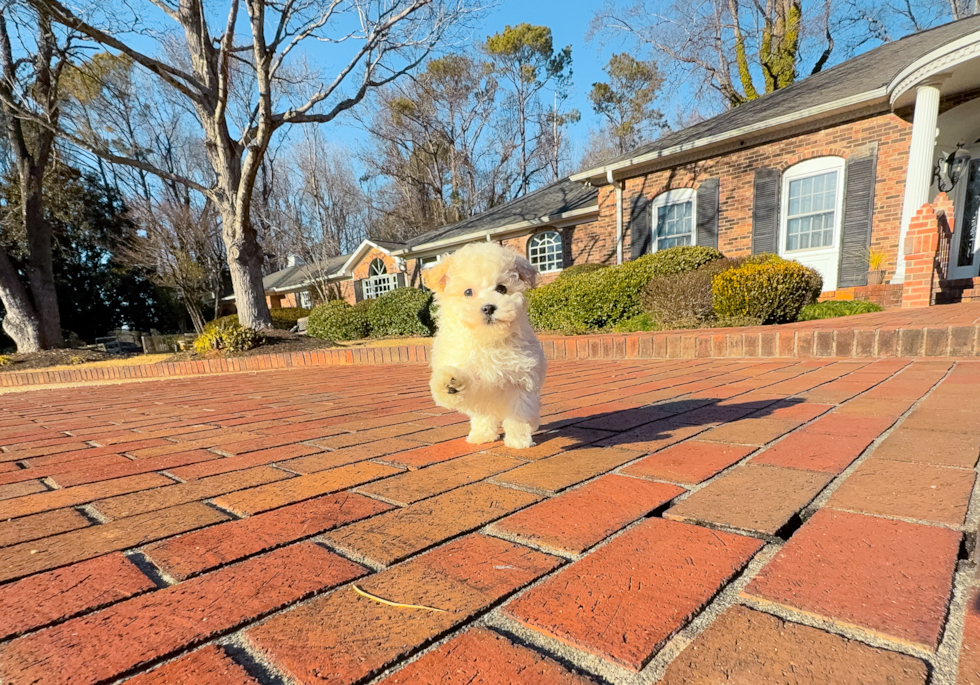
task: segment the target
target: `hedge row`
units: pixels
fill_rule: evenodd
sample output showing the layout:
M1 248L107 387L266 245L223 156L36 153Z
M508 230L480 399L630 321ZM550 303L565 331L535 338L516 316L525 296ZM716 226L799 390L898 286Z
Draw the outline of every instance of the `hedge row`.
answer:
M312 336L337 341L356 340L368 337L423 336L431 335L435 328L432 311L432 295L416 288L404 287L389 292L376 299L362 300L353 306L342 300L335 300L317 306L311 313L307 322L307 333Z

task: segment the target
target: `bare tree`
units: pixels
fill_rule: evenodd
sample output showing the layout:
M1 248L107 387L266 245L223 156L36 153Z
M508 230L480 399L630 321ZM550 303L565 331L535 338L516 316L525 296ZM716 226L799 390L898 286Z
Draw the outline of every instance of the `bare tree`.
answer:
M631 0L627 5L608 0L591 22L589 36L624 40L629 44L650 50L674 84L686 83L700 100L713 103L713 109L733 107L789 85L801 76L819 72L835 59L902 36L980 11L980 0L693 0L675 0L669 4L652 0Z
M55 158L55 128L58 124L61 103L60 82L65 66L71 58L72 35L59 38L47 16L26 11L23 16L11 17L12 8L6 4L0 11L0 98L11 170L18 180L20 221L27 248L24 262L18 265L5 250L0 247L0 298L6 311L2 328L15 342L20 353L64 346L53 269L52 246L52 229L45 216L43 185L44 176ZM17 116L21 112L29 112L31 118L26 121ZM7 19L19 25L12 32ZM21 40L19 44L13 43L12 36Z
M353 249L367 233L368 199L358 182L350 150L330 146L318 127L305 127L301 140L278 150L261 184L263 200L262 206L255 208L254 213L263 235L263 241L272 254L275 270L284 267L288 255L301 258L303 272L311 282L311 289L319 301L331 300L333 294L325 282L330 271L327 264L336 257Z
M210 185L171 171L152 161L116 148L105 135L88 136L80 126L64 125L60 133L73 143L86 148L110 162L131 166L197 190L213 203L221 218L222 233L241 323L256 329L272 325L262 287L263 252L251 217L256 181L265 155L277 131L290 124L326 123L360 103L369 92L412 71L451 30L462 28L471 10L462 0L287 0L227 0L219 31L213 32L209 22L217 16L217 9L201 0L146 0L104 8L100 15L110 18L99 25L57 0L28 0L39 10L111 51L121 53L158 80L159 87L177 96L199 125L214 179ZM299 56L304 46L316 43L326 44L331 63L341 65L330 76L316 72ZM166 31L140 31L144 17L162 12L171 23ZM238 43L236 30L246 19L239 14L243 4L247 19L247 40ZM140 48L151 39L157 40L158 53ZM18 116L33 116L20 110Z
M160 286L174 290L183 302L197 333L203 332L205 321L200 306L203 300L220 297L220 288L224 257L217 212L210 201L198 206L170 201L152 202L137 200L131 209L132 216L140 228L136 237L124 245L118 256L122 263L144 270L152 281Z

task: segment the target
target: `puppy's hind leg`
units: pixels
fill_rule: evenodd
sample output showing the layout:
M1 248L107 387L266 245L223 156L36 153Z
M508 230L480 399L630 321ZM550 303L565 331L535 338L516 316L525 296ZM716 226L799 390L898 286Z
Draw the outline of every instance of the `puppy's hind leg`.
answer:
M499 420L494 417L479 415L471 415L471 428L466 440L469 444L483 444L496 441L498 438L500 430L500 425Z
M528 448L534 445L533 434L540 424L539 414L540 410L540 401L536 394L521 392L515 399L514 406L511 407L511 415L504 419L503 428L505 433L504 442L507 447L518 449Z

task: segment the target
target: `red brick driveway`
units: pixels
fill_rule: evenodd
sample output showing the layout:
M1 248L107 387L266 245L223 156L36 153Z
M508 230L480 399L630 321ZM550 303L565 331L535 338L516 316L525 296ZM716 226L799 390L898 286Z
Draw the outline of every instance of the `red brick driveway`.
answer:
M656 362L555 362L550 369L539 446L523 451L465 444L462 417L432 407L423 366L320 368L30 392L0 398L0 683L178 683L214 685L256 683L576 683L806 683L847 684L980 683L980 623L973 554L979 514L974 489L980 438L980 361L706 359Z

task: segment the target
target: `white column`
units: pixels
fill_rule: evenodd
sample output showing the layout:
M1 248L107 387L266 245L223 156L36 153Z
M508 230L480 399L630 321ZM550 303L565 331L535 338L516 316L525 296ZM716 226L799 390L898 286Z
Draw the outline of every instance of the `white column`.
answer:
M928 201L935 162L935 148L938 131L938 118L940 99L940 85L944 78L928 80L916 87L916 96L906 178L896 271L891 283L903 283L905 274L904 243L909 224L916 212Z

